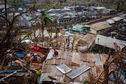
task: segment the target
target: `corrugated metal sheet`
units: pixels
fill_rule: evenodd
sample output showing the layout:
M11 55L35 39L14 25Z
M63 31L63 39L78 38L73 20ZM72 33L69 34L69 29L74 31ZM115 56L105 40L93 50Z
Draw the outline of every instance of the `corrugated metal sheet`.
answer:
M67 65L63 64L61 64L55 67L64 74L65 74L71 71L73 69L70 69Z
M78 68L74 70L73 70L69 73L67 75L70 79L74 79L79 76L85 72L90 69L90 67L86 65L83 65Z
M96 30L96 31L99 30L106 29L111 27L112 26L107 23L108 22L103 21L105 22L101 22L95 23L91 25L91 29Z
M112 20L117 21L119 21L123 19L124 18L119 17L116 17L112 18Z
M116 39L113 38L100 35L97 35L95 42L95 44L101 45L106 47L114 49L114 44L112 43L116 43L121 49L126 46L126 41L124 41Z

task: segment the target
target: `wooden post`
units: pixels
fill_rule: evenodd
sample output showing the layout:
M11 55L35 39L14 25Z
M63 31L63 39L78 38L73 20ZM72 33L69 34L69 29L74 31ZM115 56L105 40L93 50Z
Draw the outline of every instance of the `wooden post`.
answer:
M89 84L94 84L95 80L94 82L95 79L94 78L93 72L90 70L88 74L89 80Z
M109 67L108 63L106 63L103 65L104 71L104 79L103 84L108 84L108 80L109 72Z
M72 50L70 51L73 51L74 50L75 38L73 38L72 46Z

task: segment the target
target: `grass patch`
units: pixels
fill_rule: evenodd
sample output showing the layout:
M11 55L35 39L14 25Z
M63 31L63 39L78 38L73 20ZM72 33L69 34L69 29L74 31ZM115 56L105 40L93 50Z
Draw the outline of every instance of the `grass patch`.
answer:
M101 3L100 6L103 6L109 9L117 9L117 4L107 3Z

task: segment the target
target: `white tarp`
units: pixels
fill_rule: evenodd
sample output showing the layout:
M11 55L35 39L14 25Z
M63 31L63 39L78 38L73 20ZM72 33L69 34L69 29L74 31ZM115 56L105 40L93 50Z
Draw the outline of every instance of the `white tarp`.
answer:
M26 43L29 44L34 42L29 39L25 39L27 40L22 40L21 43Z
M75 82L71 82L68 84L82 84L84 83Z
M36 37L41 36L42 36L42 31L39 29L35 31L35 35ZM44 30L44 37L49 37L49 34L47 30ZM34 36L34 32L32 35Z
M110 24L114 24L115 23L114 20L110 19L106 20L106 22Z
M48 60L52 58L54 54L54 49L50 49L50 50L47 56L46 60Z

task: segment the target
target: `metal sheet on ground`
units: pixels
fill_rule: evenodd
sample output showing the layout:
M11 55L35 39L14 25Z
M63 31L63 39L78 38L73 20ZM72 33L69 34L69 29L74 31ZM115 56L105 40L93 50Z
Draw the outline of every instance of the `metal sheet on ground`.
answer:
M73 69L70 69L67 65L63 64L61 64L55 67L64 74L65 74L71 71Z
M83 65L78 68L74 70L73 70L69 73L67 75L70 79L74 79L79 76L85 72L90 69L90 67L85 65Z

